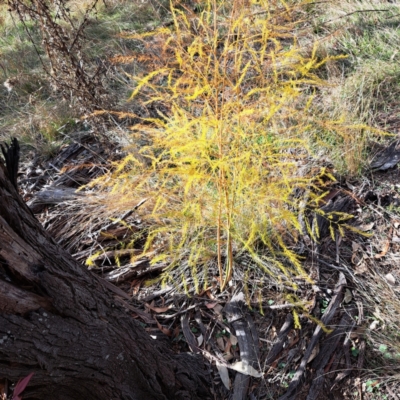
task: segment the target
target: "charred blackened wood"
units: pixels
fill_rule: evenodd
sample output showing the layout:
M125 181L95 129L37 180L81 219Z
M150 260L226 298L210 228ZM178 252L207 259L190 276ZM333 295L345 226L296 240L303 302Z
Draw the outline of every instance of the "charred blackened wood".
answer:
M323 325L327 326L335 315L344 295L344 288L347 282L343 273L340 273L338 281L335 288L333 297L321 320L322 324L317 326L310 341L299 366L292 380L286 393L278 399L281 400L293 400L297 398L297 394L303 380L307 364L314 349L323 334Z
M400 140L396 138L396 140L392 142L389 146L384 149L375 156L370 165L371 170L379 171L377 170L383 171L393 167L400 161Z
M5 162L6 169L8 177L12 184L17 190L17 178L19 162L20 152L20 148L17 138L12 138L11 145L5 144L4 146L0 145Z

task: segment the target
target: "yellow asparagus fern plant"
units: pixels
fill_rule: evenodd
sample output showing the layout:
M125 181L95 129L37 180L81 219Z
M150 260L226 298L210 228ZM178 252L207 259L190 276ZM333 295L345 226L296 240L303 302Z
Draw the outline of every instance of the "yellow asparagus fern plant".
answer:
M151 118L133 114L142 122L132 127L133 141L143 144L116 164L113 173L94 182L108 191L108 203L121 207L131 207L146 198L146 203L138 211L148 227L143 254L156 252L151 262L166 262L162 280L175 282L181 276L185 286L189 275L197 292L209 287L211 278L217 279L222 291L231 278L238 256L246 253L263 272L290 284L295 276L309 279L292 247L303 233L300 218L305 209L318 204L325 194L326 182L335 180L328 171L312 165L311 137L329 126L330 133L342 138L356 135L363 127L356 127L352 130L341 121L326 121L313 115L312 106L317 87L324 84L315 71L334 58L318 58L316 45L307 52L299 47L295 36L301 34L302 24L299 11L306 2L275 0L207 0L197 6L195 11L183 4L171 4L172 22L154 31L127 36L142 43L141 50L129 57L115 57L114 62L124 63L133 62L145 73L129 76L136 84L129 100L154 111ZM315 235L310 226L307 222L308 235Z

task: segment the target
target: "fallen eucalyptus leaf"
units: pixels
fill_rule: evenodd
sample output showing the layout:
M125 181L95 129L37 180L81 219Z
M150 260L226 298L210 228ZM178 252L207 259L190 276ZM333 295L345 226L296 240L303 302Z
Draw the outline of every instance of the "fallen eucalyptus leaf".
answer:
M218 361L216 361L216 365L222 382L227 389L229 390L230 388L230 383L228 370L226 366Z
M221 314L222 312L223 306L219 304L217 304L213 307L213 311L214 310L216 314Z
M369 231L374 227L375 223L373 222L372 222L368 224L363 224L363 225L356 227L360 230L365 232L368 231Z
M234 357L229 351L227 354L226 352L223 356L223 358L227 361L229 361L233 359Z
M261 378L264 374L258 371L248 364L241 361L239 361L231 365L229 365L229 368L241 373L245 375L248 375L257 378Z
M235 335L231 334L230 335L230 341L233 346L236 346L238 342L237 337Z
M393 286L396 284L396 280L394 276L390 273L389 273L385 275L385 278L388 283Z
M320 349L319 344L318 342L317 344L313 349L309 358L307 361L307 364L311 362L311 361L315 359L315 358L319 353Z
M225 349L225 343L223 338L222 337L218 337L216 340L218 346L221 351L224 351Z
M353 252L355 252L359 250L362 250L362 246L359 243L352 241L352 248Z
M344 297L343 301L344 299L345 304L348 304L352 299L352 293L350 289L346 289L345 292Z

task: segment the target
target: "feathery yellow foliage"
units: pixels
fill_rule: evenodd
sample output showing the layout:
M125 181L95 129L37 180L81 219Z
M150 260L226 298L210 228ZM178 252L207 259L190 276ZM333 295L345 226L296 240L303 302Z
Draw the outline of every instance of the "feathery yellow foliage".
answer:
M309 57L303 56L297 45L295 12L303 3L278 0L252 0L247 1L207 0L202 11L196 13L183 6L171 6L174 25L143 34L135 34L133 38L143 41L144 47L154 57L146 64L153 69L145 76L131 76L137 85L129 99L154 108L163 105L158 118L144 119L143 124L134 127L149 144L140 149L140 159L132 153L117 164L113 173L97 183L111 189L110 196L125 204L136 204L139 199L146 198L149 211L141 216L150 221L144 253L155 250L160 254L153 261L168 261L162 280L173 280L181 276L186 286L187 271L191 271L193 283L198 291L209 285L209 266L217 260L221 291L231 278L237 255L247 253L264 272L291 284L293 276L301 276L309 280L297 256L287 245L287 237L294 241L301 230L299 215L304 196L295 196L295 190L301 193L308 192L309 201L317 200L322 193L315 183L325 172L320 171L308 174L302 172L310 154L307 136L315 122L309 111L313 97L311 87L323 84L314 71L333 58L317 59L315 49ZM141 57L145 65L149 58ZM268 268L270 262L277 268Z

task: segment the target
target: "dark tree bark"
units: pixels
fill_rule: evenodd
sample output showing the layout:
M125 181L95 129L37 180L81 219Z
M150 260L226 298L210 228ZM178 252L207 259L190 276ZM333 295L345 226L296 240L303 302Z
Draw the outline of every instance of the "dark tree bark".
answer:
M156 399L206 399L210 397L209 378L205 371L203 361L189 354L174 355L170 350L149 337L143 328L128 314L118 296L111 292L104 281L81 266L46 233L20 197L10 174L14 172L0 163L0 378L7 378L14 382L31 372L35 373L23 395L23 399L66 399L70 400L133 399L147 400Z

